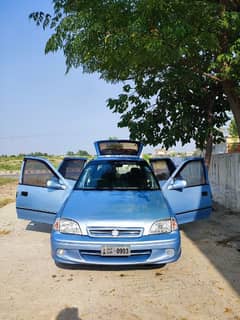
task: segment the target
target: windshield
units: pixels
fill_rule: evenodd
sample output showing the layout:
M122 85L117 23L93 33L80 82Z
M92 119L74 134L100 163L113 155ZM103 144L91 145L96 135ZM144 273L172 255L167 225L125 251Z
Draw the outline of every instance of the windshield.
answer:
M144 161L110 160L104 161L93 161L88 164L83 171L81 176L74 189L95 190L159 190L159 185L148 164Z

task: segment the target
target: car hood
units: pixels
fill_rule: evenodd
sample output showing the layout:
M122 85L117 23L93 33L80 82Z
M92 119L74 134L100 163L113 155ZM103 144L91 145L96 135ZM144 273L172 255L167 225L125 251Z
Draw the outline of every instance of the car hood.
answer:
M154 191L96 191L74 190L66 202L61 215L62 218L66 218L78 221L81 227L83 234L87 234L87 228L91 226L98 227L137 227L146 228L146 226L150 227L153 221L170 217L170 210L160 190Z

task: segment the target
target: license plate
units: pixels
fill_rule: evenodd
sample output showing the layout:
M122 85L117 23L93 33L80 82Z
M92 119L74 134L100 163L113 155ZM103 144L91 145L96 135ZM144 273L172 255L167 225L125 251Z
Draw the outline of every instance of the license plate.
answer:
M129 256L131 254L131 250L129 246L102 246L101 251L101 256Z

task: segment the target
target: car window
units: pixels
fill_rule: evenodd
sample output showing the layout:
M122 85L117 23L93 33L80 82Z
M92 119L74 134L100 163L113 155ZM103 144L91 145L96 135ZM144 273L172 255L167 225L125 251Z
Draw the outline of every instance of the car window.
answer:
M155 190L159 189L159 185L150 168L147 163L139 161L121 161L109 160L107 161L94 161L88 164L85 168L75 188L76 189L89 189L120 190Z
M110 140L106 141L100 141L96 142L99 152L100 155L138 155L141 151L142 147L141 143L137 142L126 141L120 140Z
M152 164L154 172L158 180L167 180L169 178L170 174L170 172L166 161L165 160L161 161L153 162Z
M23 172L22 184L42 187L46 187L47 181L51 179L56 176L53 172L44 162L37 160L28 160L30 159L26 160L25 161Z
M169 159L150 159L151 164L154 172L156 176L159 181L166 181L171 175L175 169L175 166L173 162Z
M64 178L76 181L79 177L81 173L83 168L86 161L81 159L82 160L76 159L65 159L61 165L58 171L61 173Z
M178 179L182 179L186 180L187 184L187 187L189 187L201 185L206 184L206 180L204 168L202 161L198 160L200 161L192 161L187 163L180 171L176 177Z

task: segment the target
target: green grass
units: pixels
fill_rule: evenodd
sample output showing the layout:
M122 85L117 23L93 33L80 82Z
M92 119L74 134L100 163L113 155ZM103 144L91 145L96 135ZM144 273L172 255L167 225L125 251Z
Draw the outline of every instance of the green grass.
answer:
M0 156L0 171L16 171L20 172L21 167L23 159L23 156ZM63 158L63 156L49 156L45 157L42 157L48 159L56 168L62 160Z
M20 171L22 160L22 158L18 159L16 159L13 157L0 157L0 171Z

